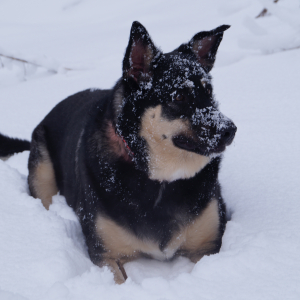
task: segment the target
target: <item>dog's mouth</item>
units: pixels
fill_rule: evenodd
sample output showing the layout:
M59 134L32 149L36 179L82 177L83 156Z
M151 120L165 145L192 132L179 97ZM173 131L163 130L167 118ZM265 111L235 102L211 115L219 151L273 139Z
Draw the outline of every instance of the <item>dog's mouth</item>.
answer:
M172 138L173 144L177 147L181 149L197 153L198 154L207 156L213 154L213 153L217 154L222 153L227 148L225 147L230 145L235 137L236 128L235 126L231 129L220 133L211 138L205 137L206 138L200 137L195 140L194 138L188 137L184 135L177 135Z
M187 150L190 151L194 151L197 147L198 149L198 143L197 143L193 140L182 135L180 135L172 138L172 140L175 146L181 149Z
M189 151L194 152L201 155L209 155L210 153L209 149L202 144L194 140L183 135L177 135L179 136L174 136L172 139L174 145L179 148L185 150Z
M220 153L224 151L226 147L226 145L222 143L218 143L218 144L213 146L208 144L208 143L198 141L198 142L192 139L182 135L178 135L180 136L174 136L172 140L174 145L179 148L188 151L194 152L201 155L207 156L213 153Z

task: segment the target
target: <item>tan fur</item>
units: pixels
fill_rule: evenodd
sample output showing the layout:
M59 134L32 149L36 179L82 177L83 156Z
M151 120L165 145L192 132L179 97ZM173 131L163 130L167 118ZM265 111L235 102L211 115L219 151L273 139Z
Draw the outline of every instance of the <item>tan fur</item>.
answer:
M199 217L191 223L188 227L184 229L185 241L180 248L185 252L190 254L188 256L193 262L197 262L203 255L211 252L212 243L217 239L219 232L219 222L218 201L215 199L213 199Z
M114 275L115 282L118 284L124 283L125 279L121 269L123 264L136 258L140 256L140 249L146 250L146 245L140 240L127 230L120 226L110 219L98 215L96 222L96 232L103 242L105 250L108 251L103 254L104 258L100 265L101 266L107 265L110 268Z
M30 176L30 184L31 188L34 192L34 197L41 199L42 203L47 210L49 207L52 202L52 196L57 194L58 190L56 183L54 171L52 163L47 150L42 146L40 146L39 149L42 157L38 163Z
M176 252L181 253L189 258L194 262L198 261L204 254L210 254L211 243L217 239L219 223L218 208L218 204L217 200L213 199L199 217L195 219L192 223L185 225L180 231L175 233L165 249L161 251L158 243L148 240L143 240L136 237L133 233L119 225L111 219L98 215L96 222L96 232L101 239L106 251L103 255L104 259L102 265L108 265L114 274L116 283L120 283L124 282L124 277L122 267L124 263L135 259L139 257L143 254L149 255L156 259L163 260L169 259L176 255Z
M204 156L175 147L172 141L172 137L179 134L184 134L187 136L191 136L189 123L187 121L179 119L171 121L163 118L161 104L153 108L149 108L142 117L140 136L146 140L149 148L149 161L150 178L161 181L172 181L183 178L188 178L192 177L204 167L210 161L209 157ZM164 134L166 138L162 138Z
M118 259L125 257L131 257L135 258L141 255L139 253L146 253L150 254L156 251L159 251L158 246L153 242L149 241L145 241L138 239L135 235L119 225L111 219L100 216L98 216L96 223L96 233L100 236L104 243L104 246L107 251L106 255L111 258Z
M176 253L176 251L183 254L189 258L195 263L201 259L204 254L209 254L211 251L212 243L217 239L219 230L219 222L218 203L216 199L213 199L199 217L197 218L191 223L184 227L172 237L172 239L164 250L164 252L169 253Z

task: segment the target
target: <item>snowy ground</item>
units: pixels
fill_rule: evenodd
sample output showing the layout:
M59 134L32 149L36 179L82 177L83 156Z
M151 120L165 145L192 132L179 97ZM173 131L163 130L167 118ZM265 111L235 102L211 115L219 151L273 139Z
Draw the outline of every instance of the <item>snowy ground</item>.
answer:
M281 0L274 6L271 1L229 0L191 1L136 1L58 0L5 0L0 2L0 53L33 61L58 72L52 73L43 68L34 68L12 60L0 58L0 132L13 136L29 139L33 129L57 102L71 94L89 87L110 88L121 75L121 62L128 39L132 21L138 20L147 28L155 43L166 52L187 41L198 31L212 29L222 24L229 24L233 27L225 33L213 72L215 92L223 113L233 119L238 128L234 144L226 151L220 178L223 188L223 194L233 218L227 226L220 253L203 259L195 265L183 258L170 263L142 260L125 265L129 278L125 284L116 286L108 269L95 267L88 258L78 220L61 196L54 197L54 203L47 212L38 200L29 196L26 179L28 152L21 153L4 162L0 160L0 300L118 299L127 300L143 299L172 300L180 299L281 300L300 299L300 202L299 116L300 106L300 38L300 3L296 0ZM264 6L268 8L272 16L255 19Z

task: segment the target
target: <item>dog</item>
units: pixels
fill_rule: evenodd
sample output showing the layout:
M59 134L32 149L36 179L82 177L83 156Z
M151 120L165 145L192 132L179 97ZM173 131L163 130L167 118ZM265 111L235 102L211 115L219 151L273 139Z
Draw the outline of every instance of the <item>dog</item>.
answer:
M237 129L233 122L222 114L214 97L210 73L215 61L216 54L224 33L230 26L224 25L210 31L199 32L187 43L182 44L172 52L164 54L153 43L147 31L139 22L135 21L132 25L129 41L124 58L122 77L111 90L85 90L69 97L56 105L33 132L30 147L28 183L31 195L40 199L47 210L57 192L64 195L69 206L73 208L80 221L92 262L100 267L107 266L112 270L116 284L123 283L127 277L123 264L143 256L166 261L182 255L196 263L205 255L219 252L226 223L226 209L218 179L218 174L223 151L232 143Z

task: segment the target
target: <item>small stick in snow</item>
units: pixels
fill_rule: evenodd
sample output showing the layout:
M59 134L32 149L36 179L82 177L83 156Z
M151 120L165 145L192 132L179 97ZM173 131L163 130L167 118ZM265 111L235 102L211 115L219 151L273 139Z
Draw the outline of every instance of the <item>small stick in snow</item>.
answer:
M125 281L127 278L128 278L125 270L123 266L120 262L121 261L117 261L117 264L124 278Z
M35 66L38 67L44 68L52 72L56 73L59 72L55 69L52 69L42 65L32 62L26 60L11 56L5 55L0 53L0 60L1 58L2 57L7 58L13 60L21 62L25 64L30 64ZM64 70L69 71L73 70L74 69L68 68L63 68ZM3 63L1 60L1 64L3 67Z
M260 14L256 16L256 18L263 17L268 14L268 11L265 7L260 13ZM274 3L276 3L280 0L274 0Z
M295 47L289 48L283 48L282 51L287 51L291 50L300 49L300 45Z

